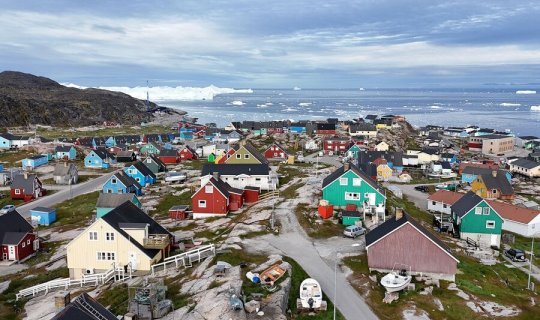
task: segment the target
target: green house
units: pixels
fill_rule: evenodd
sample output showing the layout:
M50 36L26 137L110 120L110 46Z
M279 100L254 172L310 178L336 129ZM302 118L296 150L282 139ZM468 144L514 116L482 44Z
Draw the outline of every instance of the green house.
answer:
M125 202L130 201L140 208L143 206L135 194L131 193L120 194L112 193L100 193L97 201L96 208L96 218L100 218L108 213Z
M351 158L356 159L358 158L358 154L361 150L359 146L357 144L353 144L348 150L347 152L347 156Z
M362 215L360 212L356 211L343 211L341 215L342 219L342 224L345 226L356 225L360 225L362 220Z
M247 142L239 148L239 149L224 162L227 164L268 164L268 160L251 144Z
M216 159L216 157L214 153L212 153L208 155L207 161L210 163L214 163Z
M344 207L349 204L356 204L357 210L364 214L369 214L378 216L381 215L384 219L386 197L384 193L374 181L356 166L346 162L343 166L332 173L325 178L322 185L323 199L328 201L331 205L339 207Z
M485 247L495 246L499 247L501 238L503 219L485 200L473 192L470 191L451 206L451 213L454 229L454 233L458 234L461 239L469 239L475 242L480 246Z
M160 150L156 144L152 143L147 143L140 148L140 154L145 155L159 155L160 151Z

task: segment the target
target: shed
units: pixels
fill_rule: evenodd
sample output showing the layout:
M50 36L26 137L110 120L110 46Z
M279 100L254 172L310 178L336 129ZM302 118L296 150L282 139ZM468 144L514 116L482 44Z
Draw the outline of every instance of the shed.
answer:
M30 210L31 218L31 220L39 225L43 225L48 226L54 222L56 221L56 209L54 208L41 207L37 207Z
M184 220L188 218L188 214L187 212L190 206L186 205L177 205L172 207L169 210L169 218L173 219L174 220Z
M260 188L252 186L246 186L244 189L244 201L247 203L255 203L259 201L260 189Z
M342 224L345 226L355 225L359 225L360 224L362 219L362 215L360 212L356 211L343 211L341 215L342 219Z

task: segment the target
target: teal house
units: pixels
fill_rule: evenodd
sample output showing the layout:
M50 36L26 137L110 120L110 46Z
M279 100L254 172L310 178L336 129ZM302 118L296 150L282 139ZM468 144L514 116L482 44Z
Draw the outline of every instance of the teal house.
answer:
M362 218L362 214L360 212L356 211L343 211L341 214L341 219L342 223L344 226L357 225L361 225Z
M322 187L323 195L323 200L328 201L331 205L339 207L344 207L348 205L356 205L357 210L364 214L364 219L366 214L374 216L376 220L381 216L384 220L385 214L385 207L386 197L383 190L379 188L376 182L368 176L356 166L350 163L346 163L341 167L326 177L323 181Z
M357 144L353 144L348 150L347 152L347 156L353 159L357 159L358 158L358 154L361 150L359 146Z
M473 192L470 191L451 206L451 214L453 223L454 231L461 239L468 239L474 241L481 247L500 246L503 219L485 200Z
M160 149L158 145L152 142L153 143L148 143L144 145L140 148L140 154L143 155L147 156L150 155L159 155L160 151Z
M130 193L126 194L101 193L97 201L96 208L96 218L100 218L112 210L124 203L130 201L138 207L143 208L141 203L135 194Z
M11 135L9 134L0 134L0 149L10 149L12 146Z
M33 156L23 159L22 162L21 160L23 169L33 169L40 166L47 164L49 160L47 155L35 155L37 156Z

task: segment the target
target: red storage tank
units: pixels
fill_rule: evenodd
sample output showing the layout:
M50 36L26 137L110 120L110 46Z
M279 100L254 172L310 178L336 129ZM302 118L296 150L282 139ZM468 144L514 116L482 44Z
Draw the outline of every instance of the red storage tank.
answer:
M259 188L255 187L246 186L244 189L244 199L246 203L255 203L259 201L259 196L260 192Z
M321 218L326 219L331 218L333 215L333 206L331 205L319 205L318 210L318 212L321 217Z
M357 205L355 204L347 204L346 207L346 211L357 211Z

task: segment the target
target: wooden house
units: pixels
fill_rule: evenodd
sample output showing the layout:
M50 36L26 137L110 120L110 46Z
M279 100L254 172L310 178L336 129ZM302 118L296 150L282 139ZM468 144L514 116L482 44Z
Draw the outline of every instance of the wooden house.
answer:
M53 178L56 184L67 185L76 184L78 181L78 176L79 178L77 166L72 163L63 162L64 163L56 165L53 174Z
M532 237L536 236L540 227L540 210L530 209L494 200L487 200L488 204L501 216L504 222L501 229L508 231L527 237Z
M195 151L190 147L186 145L178 152L180 159L180 161L193 160L197 159L197 155Z
M136 180L131 177L127 175L122 171L119 171L111 176L105 183L102 188L102 193L116 193L120 194L127 193L133 193L137 195L142 195L142 187Z
M111 165L116 163L116 158L111 154L107 150L97 149L92 151L85 156L84 163L85 167L90 168L101 168L105 169L110 168Z
M178 150L172 149L170 150L166 149L162 149L159 154L159 159L165 164L177 164L181 161L180 156L177 151Z
M192 197L193 218L204 218L218 216L226 216L231 211L235 211L239 209L243 206L243 190L241 189L233 188L228 184L215 177L211 177L194 193Z
M32 225L16 211L12 211L0 216L0 245L1 251L0 260L21 262L36 253L40 246L39 240L33 229Z
M428 211L433 212L443 213L449 215L451 214L451 206L457 202L465 194L444 190L439 190L434 193L430 195L427 200L427 205Z
M514 191L512 186L505 175L500 175L499 172L494 170L490 173L484 173L477 176L476 180L472 182L471 186L471 190L483 198L493 199L510 200L514 199Z
M155 174L156 174L160 172L166 172L167 170L166 164L159 159L160 158L154 155L149 155L143 162L143 163L149 170Z
M268 147L264 152L264 157L268 159L272 159L285 160L288 158L288 154L286 150L278 144L274 143Z
M227 159L225 161L226 164L268 164L268 160L251 144L247 142L242 145Z
M330 154L337 155L346 152L351 144L350 138L346 137L337 136L334 136L330 137L326 137L323 141L323 150L325 154Z
M76 149L72 146L58 146L56 147L55 148L55 158L59 160L75 160L77 155L77 153Z
M238 189L244 189L249 186L258 188L258 189L263 191L276 190L279 184L278 176L273 172L272 172L268 164L204 164L201 174L201 185L204 185L210 177L218 175L219 179Z
M136 160L137 158L137 156L135 152L130 150L121 150L116 153L116 156L117 162L132 162Z
M155 174L149 169L140 161L137 162L130 165L126 165L123 170L126 175L132 178L138 183L142 186L153 185L157 180Z
M11 186L11 198L14 200L19 200L30 201L36 199L45 195L47 191L42 187L42 183L39 179L36 174L22 173L24 174L18 174L13 176L13 180Z

